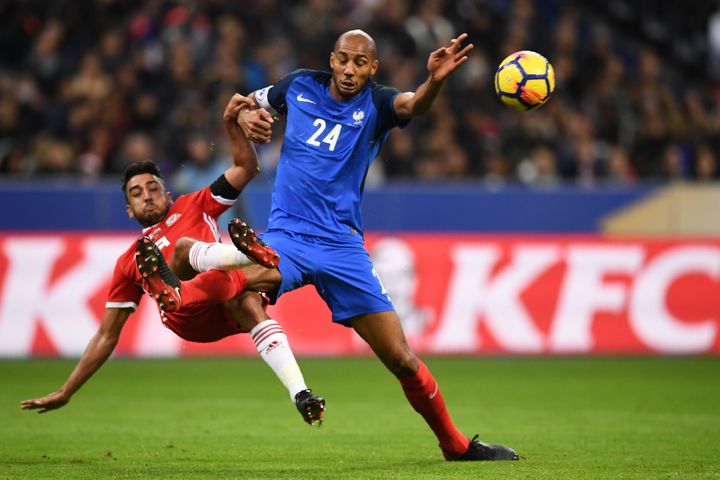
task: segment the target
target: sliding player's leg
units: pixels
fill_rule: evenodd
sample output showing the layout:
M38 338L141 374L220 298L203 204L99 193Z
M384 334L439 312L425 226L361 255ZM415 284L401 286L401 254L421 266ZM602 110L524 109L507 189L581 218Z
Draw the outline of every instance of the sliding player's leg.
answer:
M305 421L311 425L322 423L325 406L325 401L323 397L315 396L306 384L304 378L291 349L286 335L279 323L269 317L266 312L266 297L261 293L250 291L246 291L224 304L226 308L232 317L243 330L249 331L253 341L260 355L275 373L283 384L288 390L291 399Z
M158 247L147 236L138 240L136 247L136 262L139 270L143 277L144 286L150 295L154 297L163 310L170 312L179 310L183 305L205 302L225 302L235 297L245 289L260 290L273 290L281 281L280 273L275 269L268 269L255 264L245 268L227 271L221 270L212 270L196 275L190 280L181 282L174 270L169 267Z
M244 222L238 219L233 219L228 227L231 238L235 246L223 244L219 242L204 242L188 237L182 237L176 241L172 258L170 259L169 266L181 280L188 280L192 278L198 273L213 270L235 270L254 264L262 265L267 268L276 268L279 262L279 257L276 252L255 235L254 230Z
M162 310L170 312L176 311L182 307L181 286L180 281L168 265L159 249L149 237L142 237L136 243L135 259L138 270L143 278L143 287L147 293L155 299Z
M254 262L267 268L277 268L280 258L276 251L257 236L252 228L240 219L235 218L229 222L228 229L231 239L236 248Z
M260 355L287 389L293 402L305 421L311 425L322 423L325 404L324 398L313 394L307 386L290 346L286 335L279 324L266 315L263 297L256 291L245 291L245 287L272 290L280 283L280 273L275 269L269 269L256 265L240 270L225 271L213 270L199 274L190 280L181 282L167 264L161 252L149 238L145 237L136 242L136 261L139 270L142 274L144 286L150 295L154 297L164 311L170 314L194 303L223 303L227 313L241 329L250 333Z

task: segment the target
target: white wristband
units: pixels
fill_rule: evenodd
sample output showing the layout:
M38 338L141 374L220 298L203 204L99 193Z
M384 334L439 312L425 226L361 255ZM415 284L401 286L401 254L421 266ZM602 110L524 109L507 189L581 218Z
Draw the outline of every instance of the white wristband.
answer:
M258 107L263 108L269 111L273 111L274 113L274 108L269 104L268 99L268 93L272 86L273 85L266 87L256 91L255 94L255 99Z

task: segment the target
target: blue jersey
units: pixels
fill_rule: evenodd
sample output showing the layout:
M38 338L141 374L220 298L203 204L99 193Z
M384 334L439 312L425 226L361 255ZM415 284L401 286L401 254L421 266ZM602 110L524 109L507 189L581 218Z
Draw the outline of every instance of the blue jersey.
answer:
M396 126L403 126L408 123L396 118L392 104L398 90L369 82L364 89L350 100L345 102L336 101L329 92L331 77L329 72L298 70L285 77L272 87L257 94L279 112L287 115L286 129L273 191L268 230L282 230L344 241L362 241L362 223L360 215L360 204L367 170L385 141L390 130Z

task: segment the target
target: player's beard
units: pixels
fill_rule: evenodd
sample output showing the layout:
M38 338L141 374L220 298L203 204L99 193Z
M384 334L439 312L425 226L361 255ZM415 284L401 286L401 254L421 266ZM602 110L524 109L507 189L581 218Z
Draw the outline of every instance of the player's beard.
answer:
M155 210L145 213L144 211L137 213L134 215L139 224L144 228L152 226L158 223L166 216L169 210L170 206L168 203L163 209Z

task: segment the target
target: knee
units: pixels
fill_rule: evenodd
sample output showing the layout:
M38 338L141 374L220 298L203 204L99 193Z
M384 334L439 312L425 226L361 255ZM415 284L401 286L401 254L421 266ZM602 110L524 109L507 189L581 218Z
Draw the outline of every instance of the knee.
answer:
M170 267L180 279L184 281L189 280L195 276L197 272L192 267L189 261L189 254L192 247L197 241L191 238L183 237L176 241L172 257L170 260Z
M404 378L414 376L417 372L419 367L418 358L408 347L391 353L386 356L383 361L386 366L390 371L394 375L398 378Z
M173 264L183 260L187 261L191 247L196 243L196 240L188 237L182 237L176 241L172 258Z
M241 294L225 303L225 307L237 324L245 331L249 331L260 323L270 318L266 313L262 297L257 292L251 291L244 291Z

